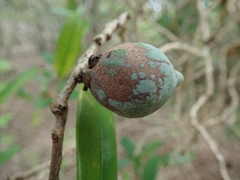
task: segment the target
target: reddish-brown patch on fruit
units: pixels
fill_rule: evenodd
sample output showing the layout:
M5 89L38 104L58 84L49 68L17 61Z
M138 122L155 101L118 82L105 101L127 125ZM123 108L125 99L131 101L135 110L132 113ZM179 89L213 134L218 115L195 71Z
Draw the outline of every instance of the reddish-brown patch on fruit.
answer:
M133 91L139 83L140 80L148 79L154 82L157 88L156 94L158 97L161 90L159 86L158 78L161 78L164 83L164 75L159 73L159 68L152 68L147 62L155 60L147 58L144 54L147 53L147 50L139 47L134 44L126 43L116 47L112 50L101 57L107 56L105 57L109 58L112 51L118 49L124 49L128 51L128 55L125 59L124 66L112 67L110 68L117 72L114 76L108 74L109 66L102 66L99 62L94 69L93 77L91 82L91 86L100 89L104 91L106 95L106 99L103 100L104 104L108 104L108 99L113 99L117 101L124 102L128 102L132 99L137 99L141 100L146 98L149 94L145 94L137 95L133 93ZM141 78L138 75L140 72L145 73L147 77ZM136 73L138 77L134 80L131 79L132 73ZM155 75L155 79L151 78L153 73ZM166 62L156 61L164 64ZM143 67L138 66L142 64ZM127 67L127 64L131 65ZM94 96L97 97L96 93Z

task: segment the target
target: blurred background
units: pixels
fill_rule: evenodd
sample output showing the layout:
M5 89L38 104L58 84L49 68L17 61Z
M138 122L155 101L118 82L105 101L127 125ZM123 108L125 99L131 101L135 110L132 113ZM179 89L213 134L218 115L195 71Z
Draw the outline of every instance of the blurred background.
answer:
M148 43L160 48L165 52L177 70L183 73L185 80L176 90L173 96L160 110L149 116L139 119L125 119L115 114L117 135L119 176L119 180L134 180L143 179L143 170L159 159L156 174L156 180L199 180L240 179L240 108L239 104L240 82L240 2L236 0L155 0L116 0L112 1L100 0L43 0L39 1L25 0L1 0L0 5L0 179L16 179L16 174L26 179L37 180L48 179L48 169L46 165L49 161L51 156L51 131L54 125L55 119L48 107L50 102L59 93L67 79L69 72L59 78L53 63L57 52L56 45L64 34L70 14L74 11L78 13L81 33L77 40L81 43L77 52L77 58L89 47L94 36L101 32L105 24L115 18L125 11L131 13L131 18L126 25L126 35L127 41ZM75 89L70 99L68 120L66 126L64 144L64 155L61 172L61 179L76 179L75 158L75 121L79 88ZM110 41L103 45L101 52L122 43L117 31ZM70 68L74 67L74 61Z

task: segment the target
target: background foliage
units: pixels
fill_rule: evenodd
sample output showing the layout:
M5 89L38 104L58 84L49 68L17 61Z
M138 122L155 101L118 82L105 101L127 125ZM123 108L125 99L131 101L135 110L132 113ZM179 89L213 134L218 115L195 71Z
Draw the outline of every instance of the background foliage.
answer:
M201 179L214 180L221 179L221 173L216 159L203 135L193 126L194 114L194 107L198 105L199 97L207 97L206 101L197 112L197 119L213 140L226 160L228 173L232 179L240 179L239 167L240 165L239 146L240 132L240 115L239 100L240 84L239 80L240 60L240 28L239 24L240 3L235 0L184 0L180 1L172 0L168 1L162 0L137 1L129 0L101 1L47 0L38 1L24 0L5 0L0 2L0 152L0 179L5 179L19 172L23 173L32 168L43 164L50 159L51 147L50 133L54 122L54 118L48 109L48 105L61 89L78 56L90 45L93 37L102 30L105 23L118 16L121 12L126 11L131 13L132 19L127 25L127 32L128 41L139 42L145 42L164 49L174 65L185 76L185 80L165 106L157 112L142 119L125 119L115 115L116 130L117 130L119 178L124 180L147 179ZM79 89L76 89L71 97L69 116L66 129L64 145L64 157L61 174L61 179L76 179L75 158L75 115L77 107L77 96ZM122 42L116 34L100 51L104 51ZM48 172L47 168L39 168L38 173L27 179L46 179ZM69 64L56 63L56 58L69 59ZM74 52L72 57L65 57L65 50ZM76 36L72 39L65 39L71 34ZM185 50L183 45L175 42L189 45ZM79 19L79 24L71 23ZM65 48L56 44L66 44ZM67 29L76 31L75 34Z

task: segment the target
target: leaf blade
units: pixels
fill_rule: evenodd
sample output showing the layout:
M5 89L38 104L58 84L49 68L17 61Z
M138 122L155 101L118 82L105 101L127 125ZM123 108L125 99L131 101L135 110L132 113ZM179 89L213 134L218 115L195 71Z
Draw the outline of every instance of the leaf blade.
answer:
M94 180L98 180L102 179L107 180L117 180L117 169L116 146L115 129L114 120L112 112L101 106L92 96L90 92L86 92L80 91L79 98L77 116L76 134L77 156L77 176L78 180L83 179Z
M11 147L5 150L0 152L0 166L6 162L10 159L11 159L12 156L16 154L16 153L20 151L20 147L18 146L13 146L15 147Z
M125 152L129 158L134 158L133 155L134 149L135 151L136 146L135 142L131 139L126 137L124 137L121 139L121 143L123 147Z
M24 72L20 74L14 79L3 88L0 92L0 106L12 95L21 88L23 84L31 78L37 73L38 69L37 67L33 67L35 68L31 68Z
M156 154L155 156L151 157L148 161L144 169L143 175L143 179L141 180L154 180L156 179L157 171L158 173L159 162L159 158Z
M81 50L81 45L82 37L88 25L87 21L82 20L77 12L72 12L67 19L64 24L61 30L56 46L56 51L55 55L54 64L55 70L59 78L63 78L66 77L75 63L79 54Z

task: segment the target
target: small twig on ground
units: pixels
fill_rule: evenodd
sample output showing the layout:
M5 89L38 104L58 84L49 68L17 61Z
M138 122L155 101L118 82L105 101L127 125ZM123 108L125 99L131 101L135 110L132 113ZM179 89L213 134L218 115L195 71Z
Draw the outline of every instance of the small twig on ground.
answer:
M50 162L51 161L46 162L37 166L35 166L27 171L23 172L20 172L14 175L7 179L10 180L22 180L27 179L33 176L38 173L44 171L42 170L46 170L49 166Z
M222 178L225 180L231 180L227 171L225 158L224 157L219 150L215 142L206 130L206 128L198 122L197 113L207 100L207 96L203 95L198 99L198 100L191 110L190 114L191 118L191 122L194 127L195 128L199 131L202 137L204 138L208 145L210 149L216 158L219 164L219 168L221 173Z
M107 24L101 33L94 38L93 42L86 52L78 59L78 63L74 70L70 76L63 90L59 94L52 102L50 106L51 111L55 115L56 119L55 126L52 131L52 141L53 139L52 152L51 163L50 167L49 180L59 180L59 175L60 167L62 159L62 146L66 121L68 112L68 106L67 102L72 92L78 83L82 82L82 76L87 68L88 62L88 58L93 54L97 53L100 48L104 43L110 39L114 31L121 28L125 27L126 20L130 18L129 14L125 12L121 14L118 18L113 20Z
M8 179L9 180L24 180L22 179L26 180L32 178L33 176L35 177L37 175L46 171L47 173L44 179L48 178L47 177L50 165L50 161L48 161L43 163L32 167L26 171L22 171L10 176ZM63 157L64 157L70 152L74 150L75 150L75 143L72 143L72 144L67 147L69 148L65 148L65 150L63 152Z

